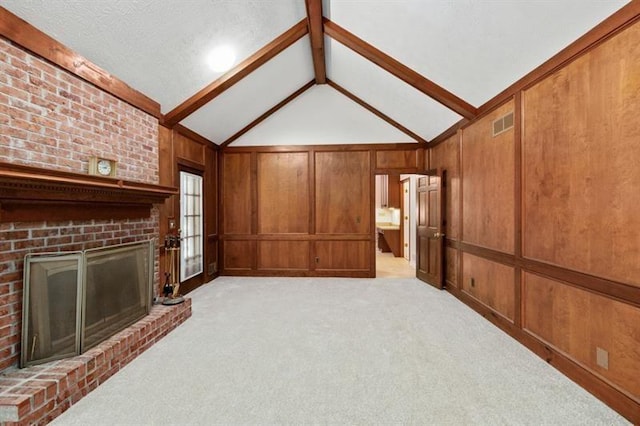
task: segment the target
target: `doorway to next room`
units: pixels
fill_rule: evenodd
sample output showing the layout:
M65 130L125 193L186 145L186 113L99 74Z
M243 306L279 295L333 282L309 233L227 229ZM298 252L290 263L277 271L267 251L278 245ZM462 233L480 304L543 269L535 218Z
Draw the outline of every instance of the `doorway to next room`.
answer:
M415 237L416 183L417 175L390 175L375 175L375 217L376 255L375 259L376 269L376 277L381 278L395 277L393 278L416 277Z

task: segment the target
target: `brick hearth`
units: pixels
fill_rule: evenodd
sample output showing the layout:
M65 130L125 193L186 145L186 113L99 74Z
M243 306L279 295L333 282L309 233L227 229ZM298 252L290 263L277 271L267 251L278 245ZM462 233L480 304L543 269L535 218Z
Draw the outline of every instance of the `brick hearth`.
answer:
M173 306L154 306L148 316L79 356L22 369L9 370L0 375L0 421L1 425L28 424L46 424L66 410L179 325L191 316L191 298L186 298L185 303Z

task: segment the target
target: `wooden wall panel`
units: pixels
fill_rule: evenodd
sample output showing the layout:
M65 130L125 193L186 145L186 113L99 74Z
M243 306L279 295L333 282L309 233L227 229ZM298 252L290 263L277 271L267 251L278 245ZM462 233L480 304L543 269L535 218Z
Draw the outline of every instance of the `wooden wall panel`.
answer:
M205 147L204 145L193 141L177 132L174 132L174 146L176 158L184 159L198 164L205 165Z
M205 194L205 217L207 232L208 235L218 235L218 175L218 152L212 148L206 150L205 178L204 187L203 189Z
M173 169L174 167L174 162L172 134L172 130L162 126L158 126L159 138L159 184L165 186L175 186Z
M515 302L514 268L466 253L462 253L462 266L463 270L461 287L463 291L467 293L493 310L501 314L510 320L514 320L515 306ZM471 281L473 278L473 285Z
M459 205L460 183L459 160L459 135L455 135L430 150L430 167L434 169L438 168L446 170L445 189L445 216L446 220L445 229L445 234L447 238L454 240L459 240L459 218L460 210Z
M316 270L321 271L368 271L370 268L370 257L371 243L368 241L316 241L315 245L316 253Z
M235 240L230 241L228 240L223 243L224 263L224 269L229 271L240 270L252 270L254 267L254 262L256 255L256 245L255 241Z
M412 149L410 150L380 150L376 151L375 156L376 161L375 166L376 169L406 169L417 168L418 162L416 149Z
M454 248L450 247L445 247L445 277L446 285L449 286L458 287L458 250Z
M219 153L222 183L220 205L221 235L214 238L221 241L222 273L231 275L330 276L375 277L375 238L373 224L373 168L378 150L388 153L399 149L400 154L381 154L381 165L399 167L391 171L394 177L406 171L407 162L423 162L424 150L400 146L371 144L354 146L227 147ZM239 260L243 250L250 250L249 259Z
M205 241L205 253L206 257L205 270L208 280L220 270L218 255L218 246L219 242L218 225L218 152L212 148L207 148L205 154L205 179L204 186L205 200L204 211L205 215L204 219L206 236Z
M459 206L458 242L453 229L447 228L446 273L455 277L455 256L457 250L460 290L449 283L451 292L633 422L640 422L640 382L637 378L640 367L640 263L640 217L635 206L640 205L640 168L635 164L640 157L640 7L628 5L625 12L606 25L597 27L584 39L592 41L552 66L544 65L544 72L535 71L521 82L486 104L478 118L461 124ZM429 168L452 168L455 144L450 136L428 150ZM514 128L494 138L491 134L492 120L514 110ZM596 347L609 351L609 369L596 365ZM447 222L455 227L456 222L447 211ZM514 100L503 105L507 91ZM471 288L469 278L475 278L475 287ZM455 193L455 184L447 187Z
M175 172L175 161L173 151L173 131L163 126L159 126L159 153L159 184L165 186L170 186L177 187ZM173 196L166 199L161 212L164 216L160 221L161 235L164 235L168 232L167 218L175 216L174 207L176 197Z
M309 270L309 241L258 241L258 269L277 270Z
M252 208L251 197L251 153L225 153L223 160L223 175L222 202L225 234L251 234L252 230L251 221L252 216L251 212Z
M316 234L369 234L371 230L370 216L371 212L371 184L370 155L369 151L353 151L349 152L316 152L315 157Z
M514 253L514 133L513 129L504 132L496 137L492 137L492 121L514 110L514 104L512 100L463 130L462 165L462 175L463 193L462 197L463 227L462 240L469 243L509 253Z
M524 256L587 273L640 286L639 238L640 170L638 163L640 154L640 25L634 25L594 49L524 93L523 175L524 219Z
M640 382L638 374L640 370L640 308L624 303L553 280L529 273L524 273L523 280L524 313L523 328L564 353L593 372L605 378L615 385L627 391L635 400L640 402ZM608 370L597 365L596 348L601 348L608 352Z
M204 272L181 283L180 290L183 294L187 293L213 278L219 270L218 259L218 181L217 151L214 145L195 140L180 134L176 131L163 126L159 126L159 180L162 185L173 186L179 188L179 170L184 167L188 170L192 170L204 177L204 238L203 242L204 260ZM180 227L180 196L173 196L166 200L159 210L160 218L160 226L159 241L162 245L166 235L178 229L170 229L169 222L174 223L176 227ZM160 248L160 264L162 269L166 263L164 249Z
M309 165L308 160L309 154L305 152L295 153L258 153L258 232L283 234L290 233L309 233Z

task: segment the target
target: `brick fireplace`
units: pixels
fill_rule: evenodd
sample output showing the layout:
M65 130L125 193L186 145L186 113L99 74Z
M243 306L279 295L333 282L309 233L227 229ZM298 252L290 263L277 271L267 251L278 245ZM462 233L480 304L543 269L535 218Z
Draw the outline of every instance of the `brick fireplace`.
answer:
M5 39L0 38L0 163L36 168L45 173L71 173L87 176L90 156L99 156L117 161L117 180L156 186L159 180L158 137L158 118L138 109L66 71L51 64ZM19 392L21 375L34 372L15 371L20 353L24 256L30 253L76 251L137 241L151 240L155 241L154 266L154 294L159 294L159 212L156 203L145 216L124 218L86 217L75 219L4 220L0 208L0 371L13 378L0 380L0 406L8 402L2 393L10 389ZM125 344L108 340L100 345L109 354L96 352L94 361L86 358L69 370L69 365L57 365L46 374L61 374L66 369L77 379L76 368L85 373L84 386L68 384L70 390L74 386L86 393L90 386L96 386L97 377L85 377L99 365L110 374L174 326L166 323L170 318L183 320L190 315L190 302L178 312L152 310L152 320L143 320L145 332L133 331L141 341L133 342L129 332L124 334ZM28 412L40 409L41 397L30 395ZM71 403L68 396L48 398L49 404L61 408L60 402ZM114 345L128 349L114 352ZM46 216L47 209L43 207L39 214ZM59 391L63 387L58 380L56 385ZM44 395L51 397L46 386ZM108 355L107 365L101 365ZM151 327L158 327L158 333Z

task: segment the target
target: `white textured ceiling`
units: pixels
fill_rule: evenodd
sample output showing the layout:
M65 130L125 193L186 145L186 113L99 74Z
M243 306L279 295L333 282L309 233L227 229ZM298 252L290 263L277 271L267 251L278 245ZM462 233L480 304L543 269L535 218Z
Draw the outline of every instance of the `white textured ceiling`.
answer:
M422 93L346 47L326 36L325 45L327 52L327 77L375 108L401 124L411 131L428 140L433 138L461 119L462 117Z
M301 39L261 67L201 108L180 123L218 144L224 141L275 105L283 100L314 78L314 73L309 44L308 35Z
M552 56L624 5L624 0L323 0L324 15L333 21L476 107L482 104ZM213 48L225 44L234 45L239 63L307 16L304 0L0 0L1 5L161 104L164 114L222 75L209 69L206 56ZM329 87L313 87L232 144L261 144L409 142L409 138ZM218 143L235 133L311 79L311 50L307 36L183 121L184 125ZM431 139L459 119L457 115L335 41L326 43L327 72L330 79L425 139Z
M42 0L0 0L1 5L161 104L162 111L166 113L214 80L223 73L211 71L207 63L207 53L219 45L229 44L237 50L237 63L251 55L306 16L304 0Z
M341 144L385 143L390 142L417 142L390 125L328 85L316 85L307 90L285 106L235 141L230 146L293 145Z

